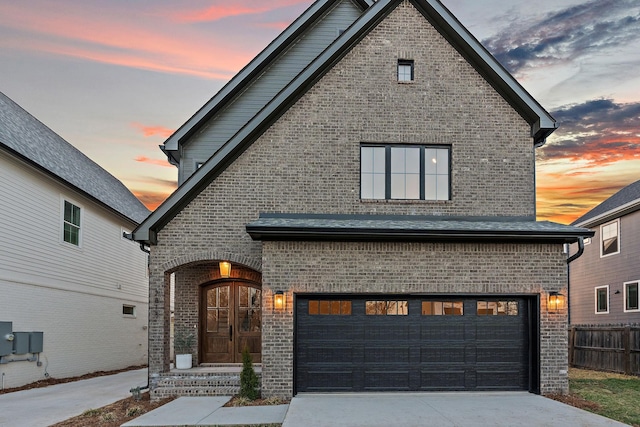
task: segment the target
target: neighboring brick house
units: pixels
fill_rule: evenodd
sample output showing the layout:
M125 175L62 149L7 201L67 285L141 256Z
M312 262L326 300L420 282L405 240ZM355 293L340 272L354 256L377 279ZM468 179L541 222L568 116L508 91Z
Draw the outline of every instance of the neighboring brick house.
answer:
M262 369L263 396L290 396L303 391L447 390L524 390L544 393L567 392L567 307L549 307L549 295L566 294L567 258L562 245L591 234L588 230L535 220L534 151L557 126L554 120L437 0L318 0L300 17L164 143L163 151L179 169L179 188L134 233L134 239L151 245L150 310L150 382L152 393L169 373L169 282L175 273L175 330L196 332L199 343L192 350L197 364L239 363L241 350L247 346ZM231 262L230 278L224 271L225 262Z
M137 243L123 237L123 232L130 233L149 213L142 203L118 180L6 96L0 92L0 249L0 371L4 388L17 387L50 377L64 378L100 371L119 369L147 364L148 258ZM12 332L22 332L11 342L5 338ZM38 343L30 342L39 335ZM42 332L29 337L30 332Z
M640 256L640 181L636 181L622 189L573 222L577 226L591 229L595 234L593 238L585 239L583 255L570 264L569 276L570 308L570 324L575 325L593 325L640 324L639 286L640 282L640 265L638 261ZM577 245L572 245L572 254L578 251Z

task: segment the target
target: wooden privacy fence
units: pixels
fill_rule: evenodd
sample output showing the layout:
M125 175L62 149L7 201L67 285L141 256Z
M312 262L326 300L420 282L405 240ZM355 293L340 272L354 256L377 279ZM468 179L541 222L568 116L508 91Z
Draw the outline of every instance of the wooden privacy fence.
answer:
M614 372L640 376L640 325L606 326L588 325L590 326L572 326L569 330L569 365L575 367Z

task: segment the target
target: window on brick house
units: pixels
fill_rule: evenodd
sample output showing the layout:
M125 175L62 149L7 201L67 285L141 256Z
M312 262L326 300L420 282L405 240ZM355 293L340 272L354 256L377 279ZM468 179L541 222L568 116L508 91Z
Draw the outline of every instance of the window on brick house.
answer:
M361 199L429 200L450 200L450 147L421 146L417 145L362 145L361 150Z
M595 310L596 314L605 314L609 312L609 305L608 307L609 300L609 286L595 287Z
M398 82L410 82L414 81L414 60L409 60L399 59L397 67L397 78Z

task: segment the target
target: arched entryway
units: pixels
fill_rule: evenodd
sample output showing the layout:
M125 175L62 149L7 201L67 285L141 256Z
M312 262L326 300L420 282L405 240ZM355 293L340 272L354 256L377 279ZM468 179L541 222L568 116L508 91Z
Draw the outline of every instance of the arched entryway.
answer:
M261 284L253 281L240 279L225 279L206 283L201 287L200 310L200 363L241 363L243 349L248 347L254 363L261 362L261 331L262 327L261 292Z

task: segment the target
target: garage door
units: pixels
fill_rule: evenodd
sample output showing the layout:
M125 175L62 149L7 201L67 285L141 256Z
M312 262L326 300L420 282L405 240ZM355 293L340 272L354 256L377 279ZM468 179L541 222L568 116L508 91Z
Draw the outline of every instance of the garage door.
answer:
M487 298L434 297L386 297L343 297L331 299L326 297L298 297L296 301L296 347L295 376L296 392L358 391L529 390L529 299L513 297Z

